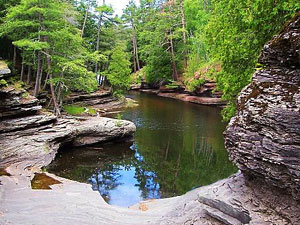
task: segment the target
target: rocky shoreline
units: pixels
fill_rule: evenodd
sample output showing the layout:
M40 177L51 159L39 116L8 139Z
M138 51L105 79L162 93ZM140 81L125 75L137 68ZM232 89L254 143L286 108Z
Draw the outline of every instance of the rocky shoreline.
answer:
M163 97L175 99L196 104L212 106L216 106L223 107L227 104L221 97L223 93L216 91L216 82L208 80L206 80L205 83L198 88L193 92L186 90L186 88L182 83L176 88L169 88L165 86L161 86L161 87L156 89L150 88L147 84L137 85L132 85L131 88L132 91L139 91L145 93L154 94Z

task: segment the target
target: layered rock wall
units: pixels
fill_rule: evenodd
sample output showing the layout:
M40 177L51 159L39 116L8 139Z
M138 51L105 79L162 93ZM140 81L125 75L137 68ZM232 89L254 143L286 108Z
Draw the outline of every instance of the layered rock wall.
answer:
M41 167L49 164L53 159L60 146L67 143L79 146L95 144L100 142L116 140L131 137L135 131L135 126L132 122L126 121L121 121L102 117L84 118L80 120L66 117L57 119L53 114L42 110L38 100L23 90L17 90L13 87L0 88L0 168L6 167L13 164L19 167L24 168L34 166Z
M253 75L252 82L245 88L242 91L238 98L237 106L238 110L236 115L230 122L225 133L225 141L230 157L243 173L251 177L258 177L264 179L270 184L283 190L291 194L296 199L300 200L300 93L299 89L300 81L300 12L290 23L286 25L282 32L265 45L260 56L259 61L264 68L258 71Z

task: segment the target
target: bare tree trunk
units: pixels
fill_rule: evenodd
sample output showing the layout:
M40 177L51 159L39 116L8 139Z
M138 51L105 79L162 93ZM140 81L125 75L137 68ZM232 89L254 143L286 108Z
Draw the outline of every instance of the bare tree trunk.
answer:
M61 116L60 110L58 105L57 102L56 98L53 84L50 82L50 88L52 99L55 112L56 117L57 116ZM51 79L52 79L52 75L50 72L49 77Z
M61 115L58 103L57 104L57 99L55 94L54 87L51 81L50 84L50 88L52 100L54 108L55 114L57 116L61 116ZM52 79L51 66L51 61L50 56L47 50L46 54L47 52L47 64L49 77L50 81Z
M184 11L183 2L185 0L180 0L180 12L182 27L183 40L184 46L184 68L188 67L187 66L187 55L186 46L187 42L186 33L186 23Z
M13 64L15 69L16 69L17 59L17 48L14 44L13 51L14 51L13 54Z
M134 39L135 43L134 41L135 48L135 52L136 56L135 55L137 66L137 70L139 71L140 70L140 66L138 52L138 48L136 34L135 32Z
M171 58L172 72L173 80L176 81L178 80L178 75L176 66L175 57L173 42L172 38L171 37L169 41L170 43L170 50Z
M31 80L31 67L29 64L27 74L27 84L29 84Z
M88 3L88 7L86 11L84 20L81 32L81 37L83 37L84 32L85 28L88 15L90 7L91 2L89 0Z
M40 50L38 53L38 60L37 58L38 62L37 68L36 79L34 92L34 96L37 97L38 94L40 89L40 81L39 83L41 74L42 62L42 58Z
M24 75L24 57L22 57L22 61L21 70L20 80L23 81Z
M96 51L99 51L99 45L100 39L101 29L102 17L102 13L99 18L98 25L97 40L96 47ZM99 72L98 71L98 62L96 62L95 67L95 73ZM105 4L105 0L103 0L103 5Z
M40 91L41 89L42 80L43 74L43 66L41 68L40 76L39 83ZM42 59L42 66L43 65L43 61Z
M180 12L182 27L183 37L183 41L186 46L187 41L186 34L186 22L185 17L183 4L183 0L180 0Z
M133 58L134 72L135 74L137 71L136 56L136 50L135 45L134 34L132 38L133 48Z
M49 78L49 73L51 72L48 71L45 79L44 84L42 88L42 90L45 90L47 85L47 82Z

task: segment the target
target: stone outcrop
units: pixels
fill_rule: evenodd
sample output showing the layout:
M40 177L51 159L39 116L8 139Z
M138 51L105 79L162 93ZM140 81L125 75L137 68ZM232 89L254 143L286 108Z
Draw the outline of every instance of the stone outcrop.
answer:
M126 102L125 99L118 99L112 95L110 91L103 90L99 90L96 92L88 94L84 93L73 93L66 98L65 101L66 104L71 104L85 106L91 106L103 115L103 112L105 116L106 111L109 111L118 109L123 108Z
M36 113L43 108L40 106L38 100L34 97L29 95L25 90L21 89L22 90L17 90L13 87L9 86L11 87L6 87L1 89L0 92L0 119L7 117L10 117L26 115L32 115Z
M7 76L11 73L11 70L10 70L5 62L0 60L0 78Z
M18 165L24 168L28 166L45 166L51 162L60 146L66 144L71 144L79 146L95 144L100 142L118 140L131 137L135 131L135 125L128 121L124 121L101 117L95 118L81 118L80 120L68 117L58 119L50 113L42 111L37 99L27 93L23 90L16 90L12 87L0 88L0 95L1 99L0 106L0 167L6 167L12 164Z
M259 61L264 67L253 75L252 82L245 88L242 91L238 98L237 108L238 107L236 116L232 119L225 133L226 145L231 158L242 172L251 178L258 177L266 181L273 186L278 187L287 193L290 193L295 199L300 200L300 93L299 89L300 85L300 12L290 23L286 25L282 32L265 45L260 56Z

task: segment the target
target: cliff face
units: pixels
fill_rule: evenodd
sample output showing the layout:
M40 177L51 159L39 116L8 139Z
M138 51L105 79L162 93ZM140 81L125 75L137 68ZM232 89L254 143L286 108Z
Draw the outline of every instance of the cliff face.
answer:
M295 199L300 200L300 93L299 89L300 81L300 13L298 13L290 23L286 25L282 32L265 45L260 56L259 61L264 68L258 71L253 75L252 82L239 94L237 106L238 108L236 116L230 122L225 133L225 143L229 153L230 157L244 174L250 177L261 178L273 186L281 188L292 195Z

